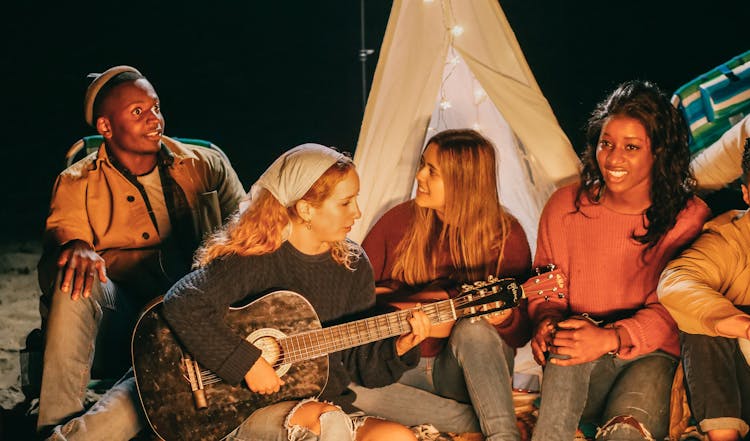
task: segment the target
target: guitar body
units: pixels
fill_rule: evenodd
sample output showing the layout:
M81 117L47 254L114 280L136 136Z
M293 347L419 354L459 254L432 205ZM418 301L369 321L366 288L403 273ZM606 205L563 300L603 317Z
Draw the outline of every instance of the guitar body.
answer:
M186 352L162 317L162 303L158 302L144 312L136 326L132 341L133 365L139 396L151 427L163 440L219 440L237 427L256 410L281 401L296 400L319 395L326 385L328 374L328 357L324 356L284 365L277 369L286 383L277 394L261 395L250 391L244 383L234 386L221 382L204 385L207 408L197 409L183 358ZM240 308L231 308L226 317L227 322L239 335L243 335L263 350L263 356L273 366L274 350L266 351L263 346L272 346L275 338L321 329L321 324L314 310L304 297L291 291L278 291L266 295Z

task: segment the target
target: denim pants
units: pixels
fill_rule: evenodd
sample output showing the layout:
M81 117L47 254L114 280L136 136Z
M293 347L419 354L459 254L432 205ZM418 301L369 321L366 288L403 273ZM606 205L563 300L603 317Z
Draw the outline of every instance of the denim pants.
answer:
M277 403L258 410L249 417L236 429L228 435L225 439L229 441L355 441L356 433L368 417L359 415L348 415L340 409L323 413L320 417L320 436L303 427L290 424L289 420L298 407L311 400L307 399L302 401L290 401Z
M357 385L350 385L357 395L354 405L368 414L374 415L409 426L427 423L434 425L439 431L456 432L482 432L488 441L521 439L517 427L511 387L514 357L514 350L503 341L493 326L483 320L472 323L468 320L459 320L454 326L446 346L436 358L423 358L418 367L405 373L398 383L381 388L368 389Z
M90 297L72 300L69 293L60 291L60 276L58 276L52 295L51 306L47 319L39 413L37 426L42 432L56 426L52 439L62 440L87 439L128 440L137 434L144 425L132 373L127 374L94 406L84 413L85 394L90 378L96 347L107 348L104 358L121 358L113 364L122 366L116 376L122 376L129 364L129 342L138 309L128 301L129 297L109 279L105 284L95 280Z
M596 360L572 366L559 366L548 363L544 370L539 415L531 441L569 441L573 439L580 421L602 426L615 417L626 416L634 418L654 439L661 440L667 435L669 423L669 406L672 383L677 360L669 355L659 351L625 361L607 354ZM645 438L639 429L629 424L614 424L597 432L596 440L615 440L640 441Z
M691 334L681 332L680 337L685 377L691 410L702 432L719 429L735 429L743 436L747 435L750 418L750 367L738 346L737 339Z

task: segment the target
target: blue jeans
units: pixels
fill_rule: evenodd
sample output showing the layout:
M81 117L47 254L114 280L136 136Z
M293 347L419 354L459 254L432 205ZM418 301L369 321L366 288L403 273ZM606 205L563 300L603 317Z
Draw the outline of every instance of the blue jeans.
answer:
M615 423L618 417L630 417L657 440L664 439L668 432L671 387L677 362L675 358L662 352L658 351L629 360L623 360L606 354L594 361L572 366L558 366L548 363L544 369L539 416L533 434L532 441L569 441L573 439L580 421L603 426L597 433L596 440L613 440L642 441L645 437L635 425Z
M296 425L291 425L289 420L296 409L309 400L282 402L257 410L224 439L231 441L354 441L356 437L356 432L364 423L367 417L358 415L349 415L340 410L324 412L320 417L320 435L315 434L306 428Z
M129 364L129 341L139 308L129 302L129 296L109 280L105 283L95 282L92 288L90 297L72 301L70 294L60 291L60 276L58 276L52 295L50 311L46 321L46 333L38 423L39 430L45 431L56 426L52 439L88 439L127 440L136 435L143 426L143 420L132 374L125 376L93 407L84 413L85 394L90 378L96 347L101 347L104 351L97 351L97 359L103 355L98 352L105 352L104 359L120 358L118 365L122 366L116 376L123 375Z
M418 367L405 373L398 383L381 388L370 389L355 385L350 386L357 395L354 405L367 413L409 426L427 423L433 424L438 430L452 432L482 432L488 441L521 439L517 427L511 387L514 357L514 350L506 344L491 325L482 319L473 323L468 320L459 320L454 326L446 346L436 358L423 358Z
M723 429L734 429L743 436L747 435L750 418L750 368L738 346L737 339L690 334L680 332L680 336L684 370L691 410L695 419L704 433L710 430Z

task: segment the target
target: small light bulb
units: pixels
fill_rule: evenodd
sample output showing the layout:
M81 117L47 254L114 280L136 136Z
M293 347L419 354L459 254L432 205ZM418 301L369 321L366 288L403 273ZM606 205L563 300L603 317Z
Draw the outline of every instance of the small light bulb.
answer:
M464 30L464 28L463 27L459 25L454 25L450 30L451 34L456 37L457 37L463 34Z
M451 66L455 66L460 63L460 57L457 55L456 55L449 60L448 63Z
M479 123L477 122L476 122L472 125L472 129L476 131L481 131L481 127Z
M448 109L452 107L451 102L446 99L442 99L439 104L440 108L444 110Z
M482 102L486 97L487 96L485 91L480 87L476 87L474 90L474 94L475 104L478 104Z

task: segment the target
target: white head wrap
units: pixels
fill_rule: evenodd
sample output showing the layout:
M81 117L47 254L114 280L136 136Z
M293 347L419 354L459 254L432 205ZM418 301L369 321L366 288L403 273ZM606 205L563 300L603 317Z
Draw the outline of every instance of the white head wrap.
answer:
M261 176L251 187L249 195L251 199L255 199L261 188L266 188L284 207L290 207L305 195L316 181L334 164L346 156L329 147L312 143L307 143L295 147L281 155Z

